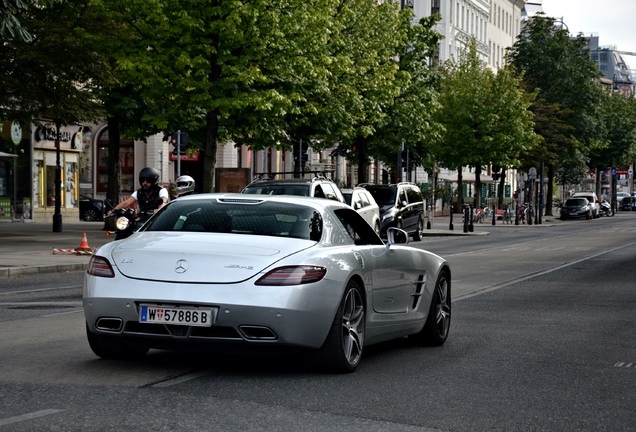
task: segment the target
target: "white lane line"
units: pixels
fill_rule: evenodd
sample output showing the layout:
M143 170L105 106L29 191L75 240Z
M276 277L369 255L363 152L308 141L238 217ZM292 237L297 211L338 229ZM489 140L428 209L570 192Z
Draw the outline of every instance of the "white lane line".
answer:
M602 251L593 255L588 256L551 268L522 276L509 281L482 288L470 293L460 295L454 298L453 301L459 301L471 298L480 295L531 279L549 274L564 268L572 266L579 263L587 261L606 254L636 245L636 241L632 243Z
M0 419L0 427L20 422L30 420L64 411L65 410L53 409L48 409L44 410L36 411L35 412L24 414L18 416L10 417L4 419Z

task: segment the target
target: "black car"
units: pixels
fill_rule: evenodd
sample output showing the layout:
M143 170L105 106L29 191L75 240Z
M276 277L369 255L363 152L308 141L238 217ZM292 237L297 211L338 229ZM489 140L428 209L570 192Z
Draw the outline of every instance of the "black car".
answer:
M80 195L80 203L79 210L80 219L86 221L104 221L104 204L102 200L92 198L84 195Z
M636 197L628 196L630 197L624 197L621 201L619 205L619 210L624 211L635 211L636 209Z
M588 199L584 197L574 197L566 200L560 211L560 219L564 220L571 218L578 218L593 219L593 210L591 205Z
M395 184L384 184L380 185L370 184L365 184L361 185L369 191L376 201L380 208L381 230L381 236L385 237L389 227L395 227L400 228L408 232L417 241L421 240L424 227L423 215L424 213L424 200L419 187L412 183L403 182Z

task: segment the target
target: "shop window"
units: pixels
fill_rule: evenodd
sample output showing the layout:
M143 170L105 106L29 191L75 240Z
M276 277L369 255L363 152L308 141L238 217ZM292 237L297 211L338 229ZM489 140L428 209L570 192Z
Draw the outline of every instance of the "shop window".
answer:
M120 183L119 192L133 193L135 187L134 164L134 144L132 140L127 140L123 139L120 141L118 170L120 179ZM97 143L97 167L96 190L99 193L106 193L108 184L108 134L106 130L100 136Z

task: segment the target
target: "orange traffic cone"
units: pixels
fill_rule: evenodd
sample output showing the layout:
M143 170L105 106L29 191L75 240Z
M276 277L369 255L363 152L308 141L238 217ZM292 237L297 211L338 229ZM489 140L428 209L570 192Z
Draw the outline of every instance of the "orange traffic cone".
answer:
M83 233L82 241L81 242L80 246L75 249L75 251L89 251L93 249L88 245L86 233Z

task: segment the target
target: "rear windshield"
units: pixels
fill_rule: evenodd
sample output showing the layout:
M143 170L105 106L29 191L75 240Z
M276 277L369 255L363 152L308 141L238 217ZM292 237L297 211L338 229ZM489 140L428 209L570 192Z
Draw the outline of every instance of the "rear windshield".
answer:
M235 200L202 199L200 200L176 201L171 203L163 209L140 230L145 231L199 232L244 234L285 237L291 237L317 241L321 238L323 224L321 215L311 208L299 205L286 203L260 202Z
M377 203L377 204L381 206L394 205L396 200L396 196L397 188L385 187L367 187L367 189L371 194Z

